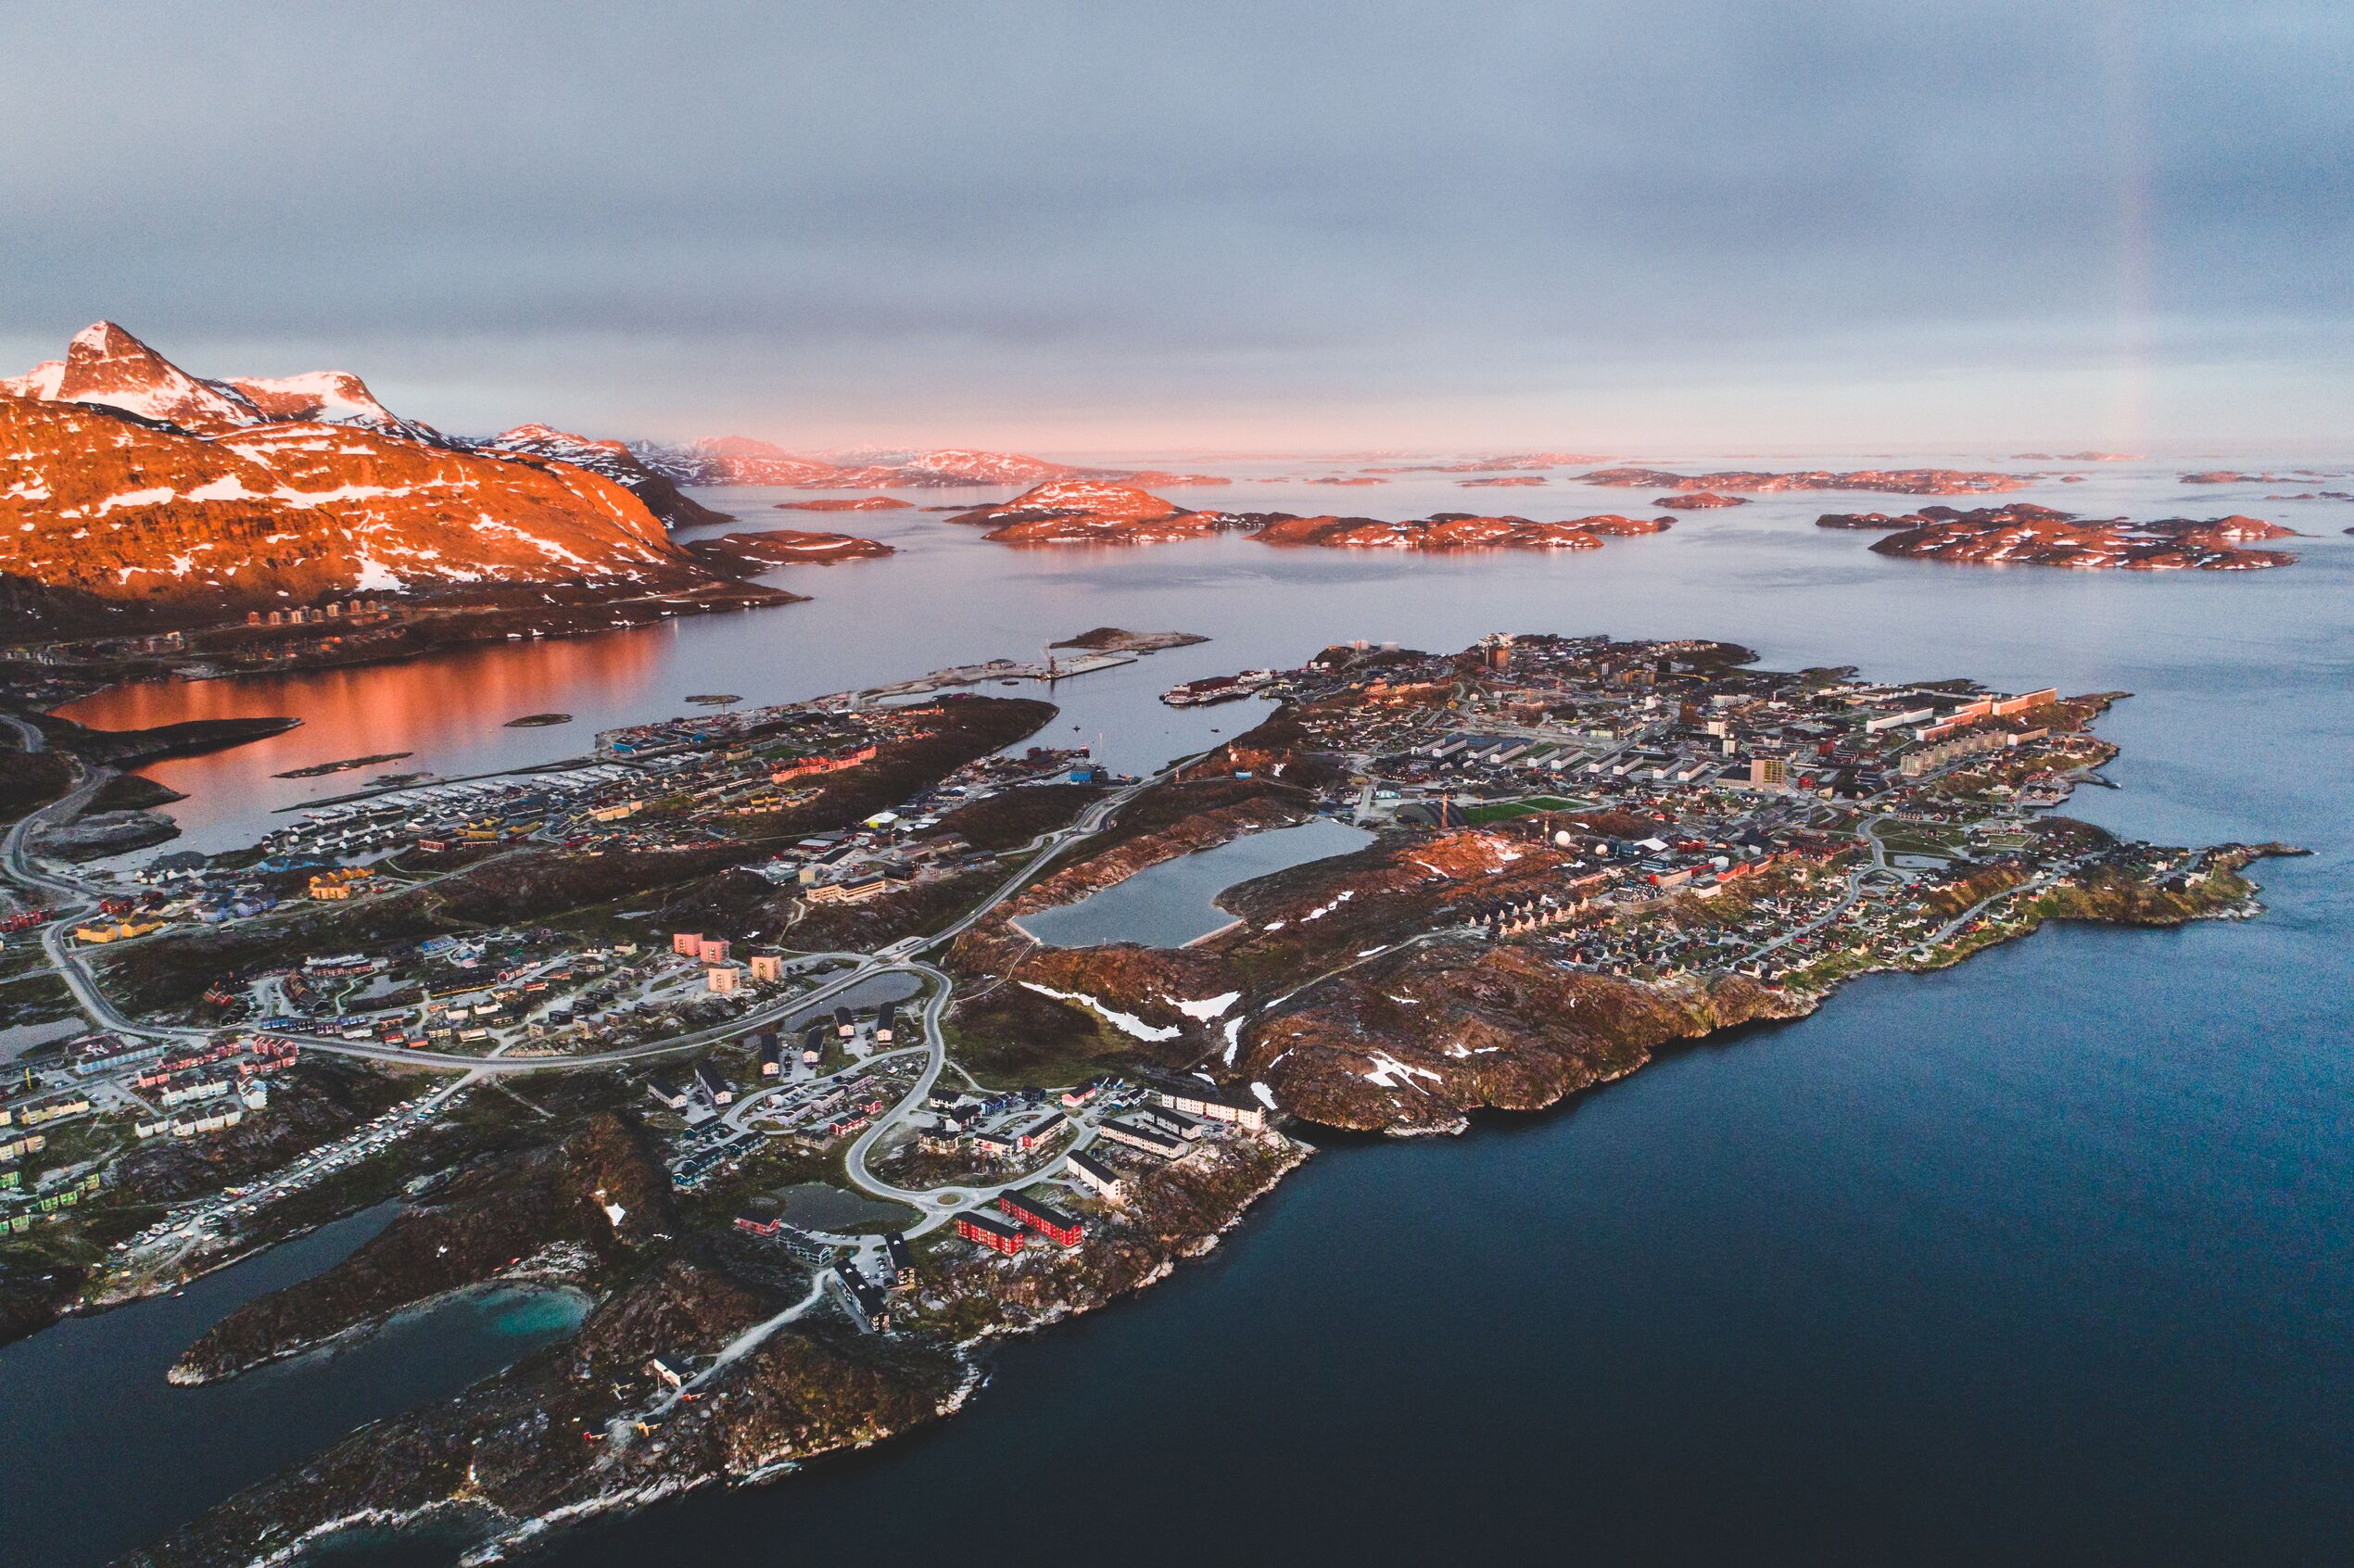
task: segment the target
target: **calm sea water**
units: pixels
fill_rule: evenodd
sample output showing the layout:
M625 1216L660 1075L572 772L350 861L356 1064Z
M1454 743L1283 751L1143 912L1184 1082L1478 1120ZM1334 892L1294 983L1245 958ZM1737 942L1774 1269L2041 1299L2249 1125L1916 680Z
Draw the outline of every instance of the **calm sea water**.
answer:
M106 1562L363 1423L450 1396L537 1347L568 1336L580 1321L584 1303L563 1293L503 1290L464 1296L397 1318L370 1337L200 1388L172 1388L164 1378L184 1347L238 1305L326 1269L383 1229L397 1210L389 1203L337 1222L188 1285L184 1292L60 1325L0 1349L0 1382L7 1418L0 1423L0 1562L59 1568Z
M1399 561L1218 541L1128 552L1009 551L905 512L878 528L907 547L895 560L782 577L819 601L783 611L260 688L223 682L108 696L79 711L103 724L229 711L304 713L310 733L168 768L197 842L249 828L252 804L300 794L255 773L407 742L443 770L576 749L568 732L469 728L549 707L600 724L666 714L690 690L802 695L1004 652L1099 624L1209 632L1217 640L1061 689L1067 717L1124 768L1158 761L1250 722L1236 707L1181 714L1148 700L1178 678L1299 657L1353 636L1451 649L1492 628L1728 637L1782 665L1851 662L1879 677L1976 676L1997 687L2133 691L2100 727L2126 753L2071 809L2120 832L2176 841L2284 838L2319 854L2260 866L2269 915L2170 932L2055 929L1940 975L1863 981L1811 1018L1689 1049L1554 1114L1488 1120L1461 1140L1334 1141L1204 1263L1123 1306L1004 1349L986 1394L936 1430L739 1497L701 1496L563 1539L548 1561L578 1568L839 1549L1029 1562L1049 1518L1131 1561L1190 1561L1233 1544L1323 1562L1541 1554L1643 1562L2309 1562L2344 1560L2354 1516L2354 1080L2347 987L2354 914L2347 794L2354 752L2354 552L2349 511L2176 486L2170 468L2132 467L2026 497L2103 515L2265 514L2311 531L2302 566L2246 578L1943 567L1870 556L1866 537L1812 528L1816 511L1890 508L1888 498L1775 498L1576 557ZM1352 491L1235 488L1221 499L1392 514L1495 504L1538 517L1640 509L1625 491L1464 491L1437 481ZM104 1512L124 1483L93 1466L55 1483L73 1513ZM424 1540L335 1554L373 1563L450 1562L454 1546ZM133 1416L103 1403L80 1415L97 1442ZM710 497L753 521L756 496Z
M1251 834L1218 846L1162 862L1076 902L1029 915L1017 923L1038 940L1057 946L1076 947L1127 942L1163 947L1182 946L1226 926L1234 918L1217 906L1217 895L1240 883L1311 861L1348 854L1373 841L1372 834L1335 820L1321 819L1292 827Z

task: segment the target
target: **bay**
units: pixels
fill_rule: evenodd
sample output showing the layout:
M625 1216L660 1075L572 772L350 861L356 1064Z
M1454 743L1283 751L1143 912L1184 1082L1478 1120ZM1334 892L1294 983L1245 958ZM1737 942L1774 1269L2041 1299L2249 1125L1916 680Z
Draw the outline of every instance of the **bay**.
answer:
M566 1294L512 1288L462 1294L398 1316L367 1336L193 1389L168 1385L165 1375L188 1344L239 1305L329 1268L388 1225L399 1206L385 1203L195 1280L181 1292L67 1321L0 1349L7 1420L0 1423L0 1562L61 1568L103 1563L198 1515L205 1508L368 1423L451 1395L577 1327L583 1303Z

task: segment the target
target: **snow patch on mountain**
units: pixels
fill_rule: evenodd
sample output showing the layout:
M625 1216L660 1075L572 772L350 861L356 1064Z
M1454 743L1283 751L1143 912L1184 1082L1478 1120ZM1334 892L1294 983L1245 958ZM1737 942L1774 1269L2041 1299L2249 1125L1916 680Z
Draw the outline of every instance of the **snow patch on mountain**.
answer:
M1123 1032L1146 1043L1159 1043L1178 1038L1182 1031L1177 1026L1157 1026L1146 1023L1134 1014L1113 1009L1096 998L1084 993L1063 992L1024 980L1020 984L1034 993L1083 1006Z

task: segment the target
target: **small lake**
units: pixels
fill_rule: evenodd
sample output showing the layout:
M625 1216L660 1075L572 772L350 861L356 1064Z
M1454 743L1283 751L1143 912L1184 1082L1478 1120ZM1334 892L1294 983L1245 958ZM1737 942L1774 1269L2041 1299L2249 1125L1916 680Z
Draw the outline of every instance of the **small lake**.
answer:
M1215 904L1218 895L1238 884L1304 864L1350 853L1373 841L1373 834L1328 817L1297 826L1251 834L1219 846L1157 864L1075 903L1025 917L1016 924L1039 941L1057 946L1077 947L1128 942L1164 948L1181 946L1224 927L1234 917Z
M577 1329L584 1303L570 1293L500 1288L459 1296L394 1319L377 1332L336 1349L283 1361L221 1383L187 1389L168 1385L165 1374L186 1346L238 1306L330 1268L388 1225L399 1206L386 1203L193 1282L184 1292L62 1322L0 1349L0 1387L8 1390L6 1421L0 1423L0 1562L69 1568L104 1563L199 1515L209 1506L366 1423L449 1397Z
M854 1012L878 1007L885 1003L903 1004L921 993L925 983L915 975L894 971L864 980L816 1005L791 1014L779 1028L788 1032L805 1029L811 1024L829 1018L839 1008L847 1008ZM822 984L829 976L816 976Z

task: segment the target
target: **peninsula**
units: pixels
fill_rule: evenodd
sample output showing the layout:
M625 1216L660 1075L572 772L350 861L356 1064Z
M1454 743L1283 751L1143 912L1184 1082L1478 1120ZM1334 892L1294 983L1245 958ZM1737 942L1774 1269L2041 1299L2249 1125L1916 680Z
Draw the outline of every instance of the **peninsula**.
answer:
M590 1304L576 1334L458 1396L378 1424L228 1501L136 1557L159 1568L274 1555L341 1528L434 1517L499 1542L709 1484L753 1485L814 1454L873 1443L954 1411L974 1388L990 1344L1139 1290L1207 1248L1310 1150L1318 1129L1461 1132L1484 1107L1532 1110L1637 1070L1668 1043L1816 1009L1857 974L1942 967L2057 918L2157 926L2258 909L2245 867L2279 844L2173 848L2123 841L2056 811L2116 752L2093 731L2118 693L1988 692L1965 680L1876 681L1848 668L1771 672L1723 641L1495 636L1455 654L1345 645L1251 681L1276 707L1247 734L1137 778L1034 743L1047 702L925 692L731 709L607 734L579 765L311 811L246 853L188 859L135 882L80 874L37 851L49 806L19 816L0 860L24 936L93 1028L32 1056L0 1131L0 1306L12 1333L156 1291L338 1214L397 1197L399 1217L337 1264L234 1311L185 1348L173 1378L205 1383L364 1332L402 1311L487 1286L576 1291ZM1018 924L1188 854L1325 816L1357 825L1363 846L1225 890L1226 927L1184 948L1043 946ZM1102 628L1069 640L1085 648L1168 646L1174 638ZM807 1196L830 1186L868 1219L847 1224ZM75 795L102 785L102 767L73 759Z

